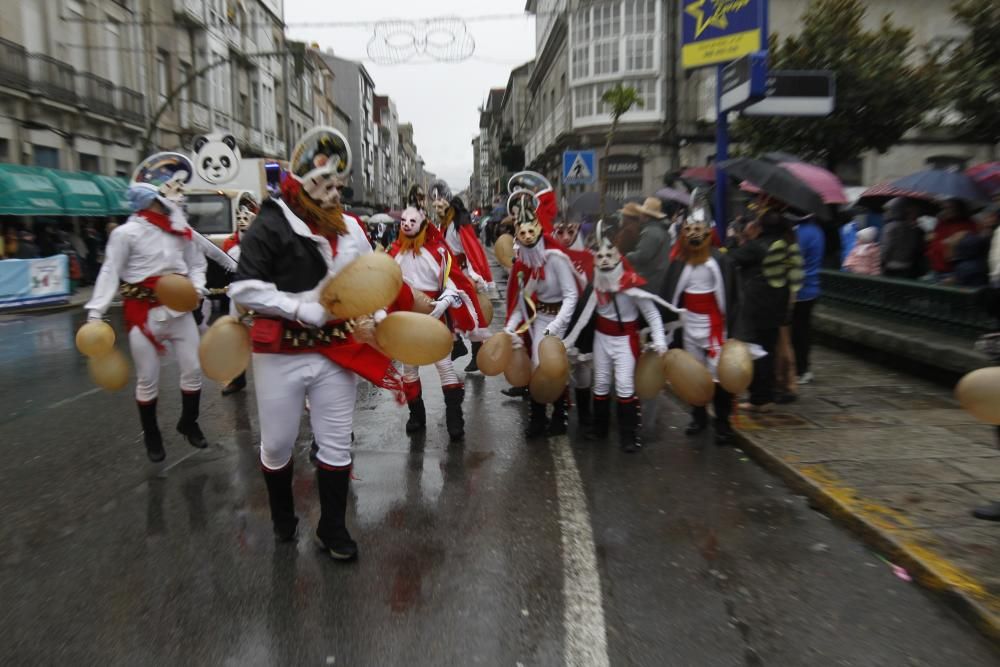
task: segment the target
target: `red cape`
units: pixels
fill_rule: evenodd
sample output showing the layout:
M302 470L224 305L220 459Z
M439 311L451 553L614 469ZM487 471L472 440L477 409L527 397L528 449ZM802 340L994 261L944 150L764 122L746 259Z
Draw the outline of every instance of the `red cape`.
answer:
M467 261L473 270L487 282L493 282L493 278L485 251L475 232L474 228L470 225L466 224L459 227L459 233L466 256Z
M558 208L557 199L554 191L550 189L536 194L539 203L536 212L536 216L543 228L544 235L550 235L554 233L554 223L558 215Z
M423 247L430 251L435 257L451 257L449 277L458 291L466 294L472 303L475 319L463 301L461 306L449 308L448 313L455 328L461 331L471 331L476 328L485 326L485 321L480 305L477 292L471 280L462 272L461 268L448 248L440 231L433 225L428 223L426 227L426 235ZM414 301L412 290L405 282L391 310L412 310ZM398 238L387 253L394 258L401 252L401 243Z

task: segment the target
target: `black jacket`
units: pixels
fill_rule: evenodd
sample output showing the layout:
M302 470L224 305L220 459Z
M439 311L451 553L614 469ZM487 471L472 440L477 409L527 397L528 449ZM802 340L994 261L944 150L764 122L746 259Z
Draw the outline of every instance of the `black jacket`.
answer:
M627 258L637 273L645 279L647 283L646 289L651 292L656 293L661 289L668 267L670 251L670 243L669 220L651 220L642 224L638 243L635 249L627 254Z
M279 291L294 293L312 290L327 274L327 265L315 242L310 238L296 234L278 204L267 199L262 205L258 216L242 238L239 264L233 280L257 280L275 284Z
M738 337L737 330L740 316L741 300L740 290L737 273L733 264L727 255L713 248L711 256L718 264L722 276L725 295L726 313L726 327L729 337ZM662 299L677 307L683 307L683 294L675 304L674 297L679 282L687 263L680 259L674 259L668 266L660 295ZM665 323L676 320L678 316L669 310L663 313ZM680 347L683 330L680 328L675 331L675 345Z
M739 270L744 299L744 319L741 324L749 332L765 329L778 328L787 322L790 305L790 291L788 286L772 288L764 274L764 264L772 244L784 238L784 234L779 232L764 234L731 251L729 255L732 262Z

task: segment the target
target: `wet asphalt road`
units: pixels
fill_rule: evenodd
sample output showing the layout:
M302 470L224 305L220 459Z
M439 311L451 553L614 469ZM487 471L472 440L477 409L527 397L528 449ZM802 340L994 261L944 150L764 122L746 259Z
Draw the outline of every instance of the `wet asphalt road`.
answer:
M499 395L503 378L467 378L465 444L447 444L442 400L429 373L424 379L431 421L425 438L411 441L402 432L407 413L383 394L359 391L355 481L349 521L363 555L353 566L334 563L313 548L309 537L318 512L304 426L295 460L298 509L304 523L297 545L276 546L272 540L264 486L258 471L257 419L251 393L223 399L213 384L206 387L201 424L214 444L208 451L194 451L171 432L179 412L175 364L169 360L161 384L161 425L167 438L168 459L158 466L146 462L130 387L116 395L94 390L72 341L82 313L28 317L0 316L0 618L0 664L20 665L563 665L567 649L563 554L553 442L523 442L524 404ZM570 433L594 540L610 665L941 665L966 667L997 664L997 653L937 600L893 576L880 560L735 450L683 438L684 414L665 397L646 411L646 446L638 456L622 455L614 442L590 443Z

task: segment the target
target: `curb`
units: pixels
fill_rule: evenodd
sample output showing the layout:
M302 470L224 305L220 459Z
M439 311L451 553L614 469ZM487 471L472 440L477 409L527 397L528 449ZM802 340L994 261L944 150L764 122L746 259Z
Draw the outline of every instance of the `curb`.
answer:
M0 310L0 316L9 315L28 315L49 314L67 311L77 309L82 309L83 303L65 303L63 304L57 304L32 308L14 308L7 310Z
M903 543L890 533L854 510L820 481L812 479L794 466L774 454L747 434L734 428L738 446L751 458L766 469L781 478L792 491L805 495L818 508L832 519L861 537L870 547L886 555L896 564L905 568L920 585L936 594L975 627L1000 650L1000 614L993 611L972 593L956 585L956 577L965 576L948 570L948 563L935 558L930 552Z

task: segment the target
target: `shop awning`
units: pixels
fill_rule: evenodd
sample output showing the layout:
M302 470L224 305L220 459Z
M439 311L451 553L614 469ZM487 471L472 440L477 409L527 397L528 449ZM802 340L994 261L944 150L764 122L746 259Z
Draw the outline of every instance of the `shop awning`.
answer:
M0 215L39 216L58 216L67 215L63 207L63 196L47 173L46 169L9 164L0 164Z
M44 170L62 195L63 215L76 216L109 216L109 202L104 192L93 179L91 174L80 172L70 172L58 170L46 169Z
M132 212L126 198L127 182L125 178L107 176L98 174L88 174L102 191L107 202L107 215L112 216L123 216L130 215Z

